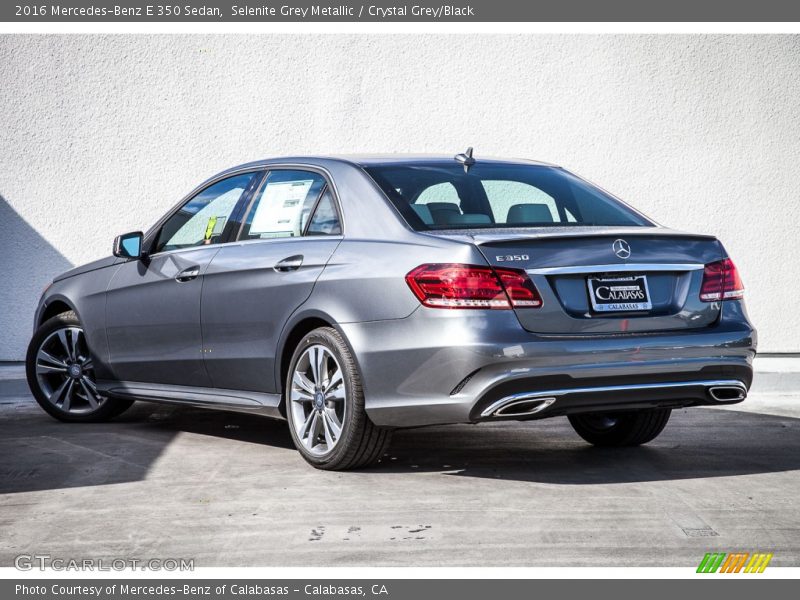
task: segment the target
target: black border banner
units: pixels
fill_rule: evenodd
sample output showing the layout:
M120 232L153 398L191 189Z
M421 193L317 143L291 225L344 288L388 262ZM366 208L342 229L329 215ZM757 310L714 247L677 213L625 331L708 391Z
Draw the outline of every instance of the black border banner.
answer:
M271 598L283 598L289 600L340 600L358 598L397 600L447 599L472 600L548 597L563 598L646 598L650 600L665 600L718 597L734 600L757 597L795 597L796 581L778 579L712 574L698 576L694 579L649 580L575 579L570 580L492 579L443 580L439 579L293 579L271 580L249 579L143 579L125 578L103 579L47 579L3 580L0 584L0 597L9 600L265 600Z
M328 3L321 3L298 0L279 1L245 0L4 0L0 5L0 22L580 22L800 22L800 2L788 0L762 0L758 3L739 0L674 0L667 2L648 0L460 0L413 0L409 2L356 2L345 0Z

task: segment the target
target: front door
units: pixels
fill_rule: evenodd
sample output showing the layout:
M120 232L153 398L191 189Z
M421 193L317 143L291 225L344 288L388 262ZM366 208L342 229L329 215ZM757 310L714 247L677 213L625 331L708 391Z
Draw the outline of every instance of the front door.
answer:
M231 233L231 220L257 174L247 173L227 178L212 184L194 196L165 221L153 243L150 255L141 260L132 260L122 265L111 280L107 293L106 322L111 367L116 380L202 387L210 387L210 380L204 365L200 315L201 291L208 266Z

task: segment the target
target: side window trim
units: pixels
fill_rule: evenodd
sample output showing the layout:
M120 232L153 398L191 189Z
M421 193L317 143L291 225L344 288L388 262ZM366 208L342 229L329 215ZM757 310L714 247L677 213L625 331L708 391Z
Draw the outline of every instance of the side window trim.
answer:
M148 249L148 256L159 256L175 252L179 252L187 248L182 248L153 252L163 229L167 222L185 206L204 191L220 182L233 177L250 174L254 176L252 180L235 205L222 236L222 241L212 245L216 247L235 241L234 234L235 229L234 214L238 219L241 214L241 207L249 202L254 192L255 187L265 178L266 171L262 168L251 168L217 177L201 187L196 188L175 205L166 215L162 217L148 233L146 242L144 246Z
M332 180L327 171L315 168L309 165L285 164L276 164L265 166L262 176L250 192L246 207L242 211L236 228L236 232L229 241L234 242L267 241L271 239L278 240L284 240L289 238L267 238L263 240L253 240L241 239L248 216L253 209L253 204L261 191L262 187L267 183L270 172L283 170L306 171L321 176L325 182L314 202L307 221L300 236L291 239L298 239L318 236L306 236L307 232L319 204L325 192L330 191L333 201L333 206L338 218L341 233L332 237L344 237L344 219L342 215L341 205L336 188L332 183Z
M246 216L258 192L268 176L268 171L264 169L260 169L257 173L235 207L233 213L224 233L224 243L231 243L237 241Z

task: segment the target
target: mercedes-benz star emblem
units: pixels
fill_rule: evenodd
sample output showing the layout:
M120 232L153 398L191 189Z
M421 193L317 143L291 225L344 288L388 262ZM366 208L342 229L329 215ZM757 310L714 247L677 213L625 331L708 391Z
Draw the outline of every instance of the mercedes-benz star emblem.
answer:
M629 245L624 239L618 239L613 242L612 247L615 254L620 258L625 259L629 258L631 254L631 250Z

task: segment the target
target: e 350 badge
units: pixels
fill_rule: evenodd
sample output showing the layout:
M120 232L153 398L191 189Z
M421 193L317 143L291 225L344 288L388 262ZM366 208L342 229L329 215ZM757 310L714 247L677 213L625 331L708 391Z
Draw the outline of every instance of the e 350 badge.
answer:
M521 254L519 255L498 255L495 257L497 262L510 262L525 261L529 260L529 255L525 254Z

